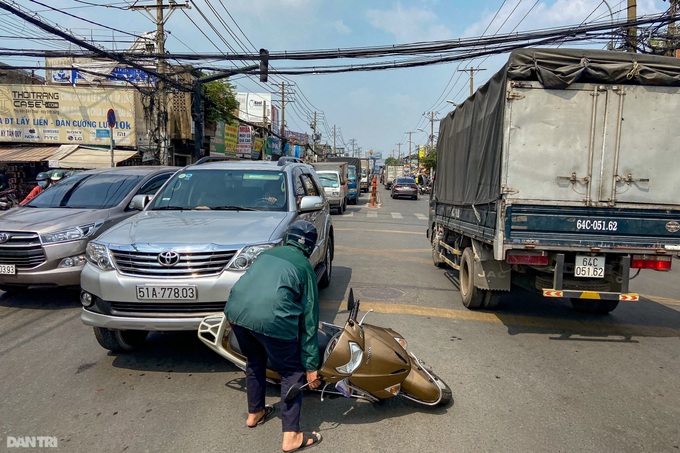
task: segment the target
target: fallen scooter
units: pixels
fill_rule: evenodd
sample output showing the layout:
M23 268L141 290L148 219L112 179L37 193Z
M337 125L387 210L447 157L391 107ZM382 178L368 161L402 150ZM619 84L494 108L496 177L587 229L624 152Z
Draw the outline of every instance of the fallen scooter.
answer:
M320 392L322 401L325 394L335 394L377 402L400 396L427 406L444 406L452 401L452 391L436 374L426 368L408 348L406 340L394 330L363 323L368 313L358 322L359 301L354 301L353 292L350 288L348 303L349 316L343 327L321 321L319 329L319 348L322 365L318 375L324 384L313 391ZM199 326L198 335L203 343L241 369L245 371L246 361L223 313L219 313L205 317ZM301 390L304 385L296 385L289 390L286 399L291 401ZM280 377L273 370L267 370L267 380L280 385Z

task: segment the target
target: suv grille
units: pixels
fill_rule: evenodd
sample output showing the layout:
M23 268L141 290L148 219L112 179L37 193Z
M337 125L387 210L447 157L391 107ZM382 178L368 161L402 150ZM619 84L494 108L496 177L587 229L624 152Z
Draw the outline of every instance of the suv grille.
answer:
M43 263L46 257L38 236L36 233L23 233L1 232L8 236L8 240L0 245L0 264L13 264L20 269L28 269L36 267Z
M163 266L159 260L159 252L152 252L120 250L111 249L118 270L124 275L163 278L173 278L211 276L219 274L234 256L237 251L211 251L189 252L178 252L179 256L178 262L171 266Z

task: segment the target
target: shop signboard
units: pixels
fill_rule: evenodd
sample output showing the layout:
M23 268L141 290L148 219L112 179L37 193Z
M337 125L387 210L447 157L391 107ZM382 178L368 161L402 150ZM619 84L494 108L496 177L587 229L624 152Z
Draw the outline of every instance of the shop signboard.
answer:
M236 157L236 149L238 144L238 140L239 126L236 124L226 124L225 126L224 137L225 155L229 157Z
M246 158L251 158L252 140L252 135L250 126L244 125L240 125L238 129L238 142L236 150L237 157Z
M239 103L238 114L239 119L252 123L263 124L265 119L268 124L272 124L273 122L271 106L272 107L271 97L272 97L270 93L252 93L238 92L236 95L236 99Z
M71 86L41 85L0 85L0 142L49 144L108 145L111 139L97 130L108 129L107 112L113 108L116 113L115 127L111 129L117 146L136 146L135 90L119 88L78 88Z

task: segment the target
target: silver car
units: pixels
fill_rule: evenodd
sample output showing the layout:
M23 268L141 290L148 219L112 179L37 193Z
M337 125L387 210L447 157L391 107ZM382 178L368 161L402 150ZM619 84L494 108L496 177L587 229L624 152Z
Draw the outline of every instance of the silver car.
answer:
M50 187L28 203L0 214L0 289L8 291L39 287L79 286L80 274L85 262L86 243L117 223L139 211L131 206L133 197L138 195L152 196L178 168L173 167L130 166L79 172Z
M334 246L334 231L322 185L311 167L302 163L283 161L279 162L239 161L207 162L187 166L175 174L142 212L120 223L87 245L87 261L81 277L82 322L92 327L100 346L113 351L131 350L143 343L149 331L196 330L204 317L211 313L222 311L232 286L262 251L280 245L290 224L299 219L311 221L318 230L318 241L310 259L321 288L330 284Z

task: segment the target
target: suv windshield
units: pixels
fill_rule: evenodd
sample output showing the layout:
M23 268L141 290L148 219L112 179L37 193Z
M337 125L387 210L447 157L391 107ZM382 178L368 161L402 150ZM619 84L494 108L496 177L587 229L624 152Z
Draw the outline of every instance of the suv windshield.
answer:
M63 208L102 209L108 209L118 205L135 187L139 181L145 175L126 175L101 173L102 174L76 174L67 178L52 186L24 206L43 208Z
M268 210L285 211L287 206L287 187L285 175L281 171L261 170L251 170L197 169L196 167L178 172L172 178L156 196L148 209L155 210L182 210L200 209L223 210Z

